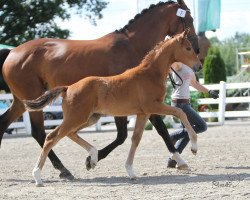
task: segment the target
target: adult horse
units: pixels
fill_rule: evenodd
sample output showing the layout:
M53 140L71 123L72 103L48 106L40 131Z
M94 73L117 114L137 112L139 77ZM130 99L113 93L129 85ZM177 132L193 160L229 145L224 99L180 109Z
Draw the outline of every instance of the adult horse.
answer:
M126 168L129 175L132 179L136 178L132 168L133 160L136 148L140 141L146 122L151 114L168 115L173 115L179 118L186 127L192 145L191 149L193 153L197 153L197 136L189 122L185 113L179 108L169 106L164 104L163 100L166 92L166 80L170 70L170 66L175 62L181 62L189 66L195 70L201 69L201 63L187 39L186 40L187 29L181 34L159 44L151 51L146 56L139 65L118 75L105 77L91 76L83 79L69 86L60 86L50 90L35 100L24 100L25 107L32 111L41 110L58 96L62 95L63 99L62 107L64 116L63 122L57 128L47 135L42 151L33 171L33 175L37 186L43 186L41 178L41 171L49 152L63 137L67 136L89 152L89 156L86 163L87 168L94 168L98 160L98 152L96 148L86 141L77 135L77 131L95 121L97 115L103 114L117 116L137 115L136 125L132 139L131 149L126 164ZM177 151L172 157L176 160L179 167L187 167L187 165L180 157Z
M11 106L0 118L0 139L2 139L3 134L7 127L25 111L24 105L21 100L26 99L34 99L44 93L47 89L62 85L70 85L87 76L107 76L120 74L128 69L138 65L147 52L153 48L155 44L164 39L166 35L172 36L183 31L187 27L191 28L188 38L191 42L194 49L198 54L198 42L193 25L193 20L187 7L183 0L178 0L178 3L171 1L150 6L150 8L144 10L139 14L125 26L121 29L106 35L98 39L85 41L53 39L39 39L27 42L19 46L12 50L6 59L3 68L3 75L5 80L10 88L13 95L13 102ZM105 158L113 149L124 142L127 136L127 121L126 117L115 117L116 126L118 130L117 137L112 143L98 152L98 160ZM42 111L29 112L32 129L32 135L42 147L46 136L44 129L43 115ZM167 130L162 120L159 116L153 115L150 120L164 140L170 152L176 151L171 141ZM53 152L50 150L49 157L54 167L60 171L60 177L71 178L73 177ZM176 14L178 9L182 9L185 15L181 17Z

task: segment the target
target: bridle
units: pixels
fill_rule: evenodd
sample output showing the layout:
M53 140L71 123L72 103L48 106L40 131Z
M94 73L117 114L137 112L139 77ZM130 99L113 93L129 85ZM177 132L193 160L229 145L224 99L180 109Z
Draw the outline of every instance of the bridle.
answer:
M183 80L182 79L176 71L171 67L171 69L176 75L180 80L182 82L179 84L177 84L174 80L170 72L169 76L170 80L173 87L174 89L176 85L177 86L181 86L183 84ZM180 19L182 23L183 31L187 28L191 28L187 25L187 22L185 18L186 17L179 17L179 19ZM192 44L193 44L195 39L197 40L197 35L195 34L190 35L190 33L187 37L187 38L191 43ZM185 11L191 13L189 8L184 9L180 7L178 7ZM199 54L199 49L198 47L196 54Z
M182 23L183 31L187 28L190 28L187 23L187 21L185 17L179 17L179 19L180 19ZM197 35L195 34L188 34L187 39L192 43L190 44L194 44L194 41L198 39ZM178 7L185 11L191 13L189 8L184 9L180 7ZM195 53L198 54L199 54L199 47L196 51L195 49Z

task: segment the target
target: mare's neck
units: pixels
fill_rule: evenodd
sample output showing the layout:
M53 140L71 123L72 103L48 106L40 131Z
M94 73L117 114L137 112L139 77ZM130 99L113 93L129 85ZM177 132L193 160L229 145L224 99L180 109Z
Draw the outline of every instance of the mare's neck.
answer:
M155 8L149 11L139 18L134 21L126 30L126 33L132 45L136 51L139 57L140 61L156 44L165 39L166 35L170 34L170 29L169 25L167 21L170 21L171 17L170 16L171 12L169 10L169 6L165 5L157 8ZM164 9L165 11L164 12L159 9Z

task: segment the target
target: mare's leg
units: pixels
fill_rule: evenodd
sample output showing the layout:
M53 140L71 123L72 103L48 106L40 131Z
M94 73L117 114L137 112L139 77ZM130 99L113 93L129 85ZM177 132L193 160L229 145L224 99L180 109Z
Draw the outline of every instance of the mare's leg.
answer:
M142 136L144 129L146 123L149 117L148 115L137 115L135 127L132 138L131 137L132 142L128 156L125 166L125 167L130 178L131 179L136 179L136 176L133 170L133 163L135 152L138 146Z
M32 136L38 143L42 148L43 146L45 141L46 135L44 127L44 122L43 113L42 111L39 111L35 112L30 112L30 117L32 132ZM48 155L48 156L54 167L56 169L60 171L60 173L59 177L71 180L75 179L74 178L74 177L64 166L60 160L56 155L53 150L51 150Z
M99 161L104 158L113 150L118 146L122 144L123 144L127 137L127 117L115 117L115 121L117 129L117 136L115 140L110 144L104 148L98 151L98 161Z
M17 119L24 113L25 109L23 104L17 97L13 95L13 101L9 109L0 116L0 147L1 145L2 138L5 132L11 123Z
M196 154L197 150L197 135L190 124L185 113L179 108L174 107L160 103L154 102L156 103L150 103L150 106L147 106L146 108L149 114L150 113L154 113L160 115L173 115L179 118L182 122L186 128L188 132L189 137L192 145L191 150L194 153L192 154Z
M162 119L161 116L157 115L151 115L149 119L153 125L156 129L158 133L163 139L168 149L171 153L173 153L177 152L177 151L171 139L168 131L167 128Z
M183 170L184 170L188 169L188 165L186 163L180 156L178 151L173 144L173 143L170 136L168 131L161 117L162 116L156 115L151 115L149 119L156 129L159 134L163 139L167 147L171 154L171 158L174 159L175 165L177 164L177 168Z

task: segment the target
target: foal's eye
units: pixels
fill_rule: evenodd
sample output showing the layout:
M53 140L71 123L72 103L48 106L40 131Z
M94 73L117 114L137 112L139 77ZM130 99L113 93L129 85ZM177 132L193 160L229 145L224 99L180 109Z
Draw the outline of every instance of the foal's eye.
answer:
M191 51L191 47L187 47L186 50Z

